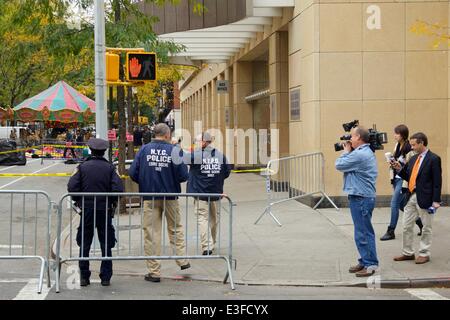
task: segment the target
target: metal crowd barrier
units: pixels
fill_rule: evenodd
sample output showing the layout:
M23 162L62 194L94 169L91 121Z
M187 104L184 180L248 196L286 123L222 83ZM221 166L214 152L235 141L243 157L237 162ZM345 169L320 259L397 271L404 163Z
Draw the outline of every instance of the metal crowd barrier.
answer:
M322 152L318 152L270 160L265 171L266 179L266 188L268 204L264 211L255 222L256 225L265 214L269 214L279 226L283 226L271 210L273 206L287 201L299 199L312 196L316 194L321 194L321 199L313 206L314 211L322 202L326 198L338 211L339 209L324 191L324 158Z
M47 286L50 287L50 269L49 265L50 243L50 239L51 235L50 230L52 203L48 194L44 191L14 190L0 190L0 203L9 204L9 211L5 210L0 210L0 242L2 245L0 248L0 260L6 260L37 259L41 261L40 268L39 279L37 292L41 294L43 283L44 273L46 270L47 276ZM37 208L45 208L40 210Z
M200 260L221 259L225 261L227 270L223 283L226 283L229 277L231 289L235 289L231 270L232 256L232 232L233 204L230 198L224 195L216 194L197 194L119 193L67 193L59 200L57 226L55 275L56 279L56 292L60 292L60 273L62 263L70 261L145 260L179 260L185 259ZM93 211L98 212L97 203L102 203L103 211L110 206L114 196L118 204L114 210L115 214L112 224L115 230L116 242L112 252L112 256L104 256L96 250L98 245L95 235L89 256L84 256L74 240L74 227L81 226L81 247L84 247L85 219L85 205L88 201L94 205ZM209 205L214 197L220 197L218 209L217 234L215 245L215 249L211 255L203 255L200 246L200 236L198 224L198 218L192 205L192 200L196 197L207 197ZM144 244L144 197L163 201L161 239L161 255L145 255ZM167 239L171 243L177 243L176 225L173 234L166 233L166 204L170 197L178 197L180 213L180 223L183 227L185 247L184 255L177 255L175 247L171 247L171 253L166 247ZM107 255L108 249L108 233L107 224L105 223L104 242L106 246L104 250ZM62 219L68 213L70 222L62 233ZM140 205L136 208L131 206L132 199L139 198ZM126 214L116 214L121 207L125 207ZM93 228L95 228L97 218L94 214ZM140 232L131 233L131 229L139 229ZM122 201L126 202L127 206L119 206ZM77 206L71 201L75 197ZM109 215L105 215L105 222L107 221ZM208 230L210 226L210 219L208 219ZM211 236L208 232L208 244ZM62 205L67 200L67 206ZM154 206L155 202L149 202ZM61 247L65 244L66 248Z

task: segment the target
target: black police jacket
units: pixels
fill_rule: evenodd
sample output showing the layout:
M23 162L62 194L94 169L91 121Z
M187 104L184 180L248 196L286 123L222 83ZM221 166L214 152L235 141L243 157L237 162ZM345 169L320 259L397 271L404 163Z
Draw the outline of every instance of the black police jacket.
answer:
M190 168L187 189L187 193L211 193L222 194L223 190L224 180L229 177L231 170L231 166L224 155L216 149L208 147L204 149L196 149L190 156ZM199 197L199 199L207 201L208 197ZM218 200L218 198L211 198L212 201Z
M68 185L68 192L83 192L87 193L92 192L124 192L124 189L122 181L116 172L114 165L110 164L105 158L92 156L87 158L87 160L78 166L76 171L69 180ZM118 197L96 197L86 196L83 201L82 197L73 197L74 200L81 209L84 204L84 208L95 208L98 210L106 210L106 205L110 208L117 203Z

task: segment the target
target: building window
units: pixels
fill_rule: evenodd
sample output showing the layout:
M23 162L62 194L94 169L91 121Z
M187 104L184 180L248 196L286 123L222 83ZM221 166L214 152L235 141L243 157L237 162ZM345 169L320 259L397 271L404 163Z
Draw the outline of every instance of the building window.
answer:
M290 95L290 120L292 121L296 121L300 120L300 88L295 89L291 90Z

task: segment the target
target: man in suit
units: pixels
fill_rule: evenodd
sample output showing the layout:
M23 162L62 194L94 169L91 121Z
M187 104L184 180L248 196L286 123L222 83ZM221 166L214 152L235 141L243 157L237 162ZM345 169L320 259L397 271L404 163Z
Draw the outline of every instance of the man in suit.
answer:
M395 257L393 261L398 261L415 260L415 264L422 264L430 261L430 251L432 239L432 223L435 210L440 207L441 197L442 176L441 161L440 157L432 152L427 148L428 142L427 136L423 133L419 132L410 137L410 143L412 148L416 153L403 168L398 162L392 162L392 167L399 171L399 176L408 182L409 199L404 209L403 230L403 244L402 255ZM415 220L420 216L424 225L420 242L419 256L415 259L415 252L413 248L413 229Z

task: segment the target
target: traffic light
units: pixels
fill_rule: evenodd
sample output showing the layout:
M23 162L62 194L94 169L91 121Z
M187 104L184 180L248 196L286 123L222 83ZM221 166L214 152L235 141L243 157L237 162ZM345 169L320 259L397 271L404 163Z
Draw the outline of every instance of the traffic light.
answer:
M118 54L106 53L106 80L112 82L117 82L119 79L119 66L120 58Z
M135 53L129 52L126 56L126 77L127 81L156 81L156 54L149 52L143 52Z

